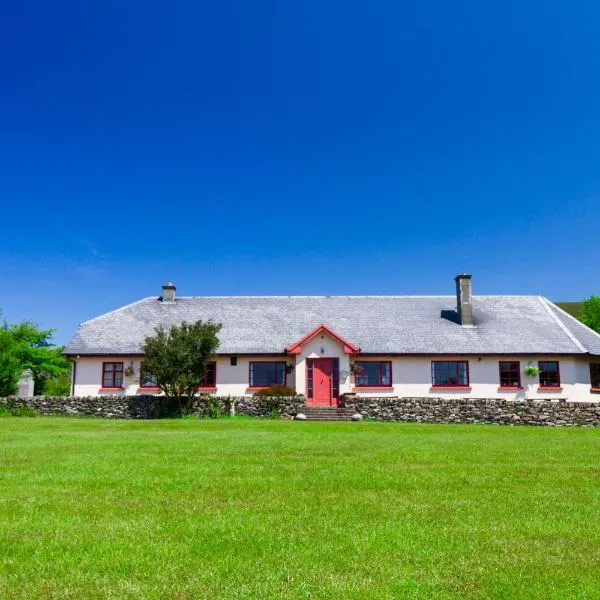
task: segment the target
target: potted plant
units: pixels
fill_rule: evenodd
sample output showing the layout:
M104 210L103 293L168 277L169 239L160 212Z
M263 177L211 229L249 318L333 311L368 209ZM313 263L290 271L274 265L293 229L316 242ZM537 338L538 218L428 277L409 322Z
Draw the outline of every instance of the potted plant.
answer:
M536 366L527 366L524 371L526 376L531 377L537 377L539 374L539 368Z

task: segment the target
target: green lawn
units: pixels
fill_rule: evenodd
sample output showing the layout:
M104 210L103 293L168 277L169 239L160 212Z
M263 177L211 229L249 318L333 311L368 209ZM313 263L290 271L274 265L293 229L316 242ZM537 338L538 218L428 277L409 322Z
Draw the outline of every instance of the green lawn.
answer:
M145 599L250 598L600 598L600 430L367 423L306 423L264 420L178 420L139 422L41 417L24 418L0 417L0 598L141 598Z

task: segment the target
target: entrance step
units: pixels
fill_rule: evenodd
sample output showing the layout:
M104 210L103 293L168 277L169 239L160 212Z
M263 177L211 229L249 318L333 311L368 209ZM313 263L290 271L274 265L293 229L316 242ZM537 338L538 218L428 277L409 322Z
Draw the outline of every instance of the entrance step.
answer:
M351 421L356 411L351 408L344 408L320 406L305 406L298 409L298 413L302 413L306 416L306 420L315 421Z

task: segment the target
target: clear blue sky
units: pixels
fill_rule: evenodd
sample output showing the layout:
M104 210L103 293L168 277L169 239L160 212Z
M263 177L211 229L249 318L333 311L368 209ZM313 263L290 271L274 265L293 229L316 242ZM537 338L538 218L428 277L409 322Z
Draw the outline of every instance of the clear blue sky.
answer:
M64 344L81 321L158 291L162 282L174 280L180 294L410 294L453 293L453 276L460 271L473 272L475 293L543 294L554 299L578 299L598 291L600 199L600 5L596 2L471 1L357 2L350 0L175 2L154 1L30 2L0 0L0 193L2 232L0 239L0 306L9 322L28 318L58 330L57 340Z

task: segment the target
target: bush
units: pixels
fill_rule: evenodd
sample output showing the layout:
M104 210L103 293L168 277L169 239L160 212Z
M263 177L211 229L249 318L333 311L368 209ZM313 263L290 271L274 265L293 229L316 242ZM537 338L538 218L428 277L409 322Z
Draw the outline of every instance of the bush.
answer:
M290 387L280 384L275 384L270 387L265 389L261 389L254 393L255 398L256 397L262 398L267 397L295 397L298 395L294 389Z
M10 416L17 417L34 417L38 414L36 410L26 405L20 404L9 404L0 406L0 417Z

